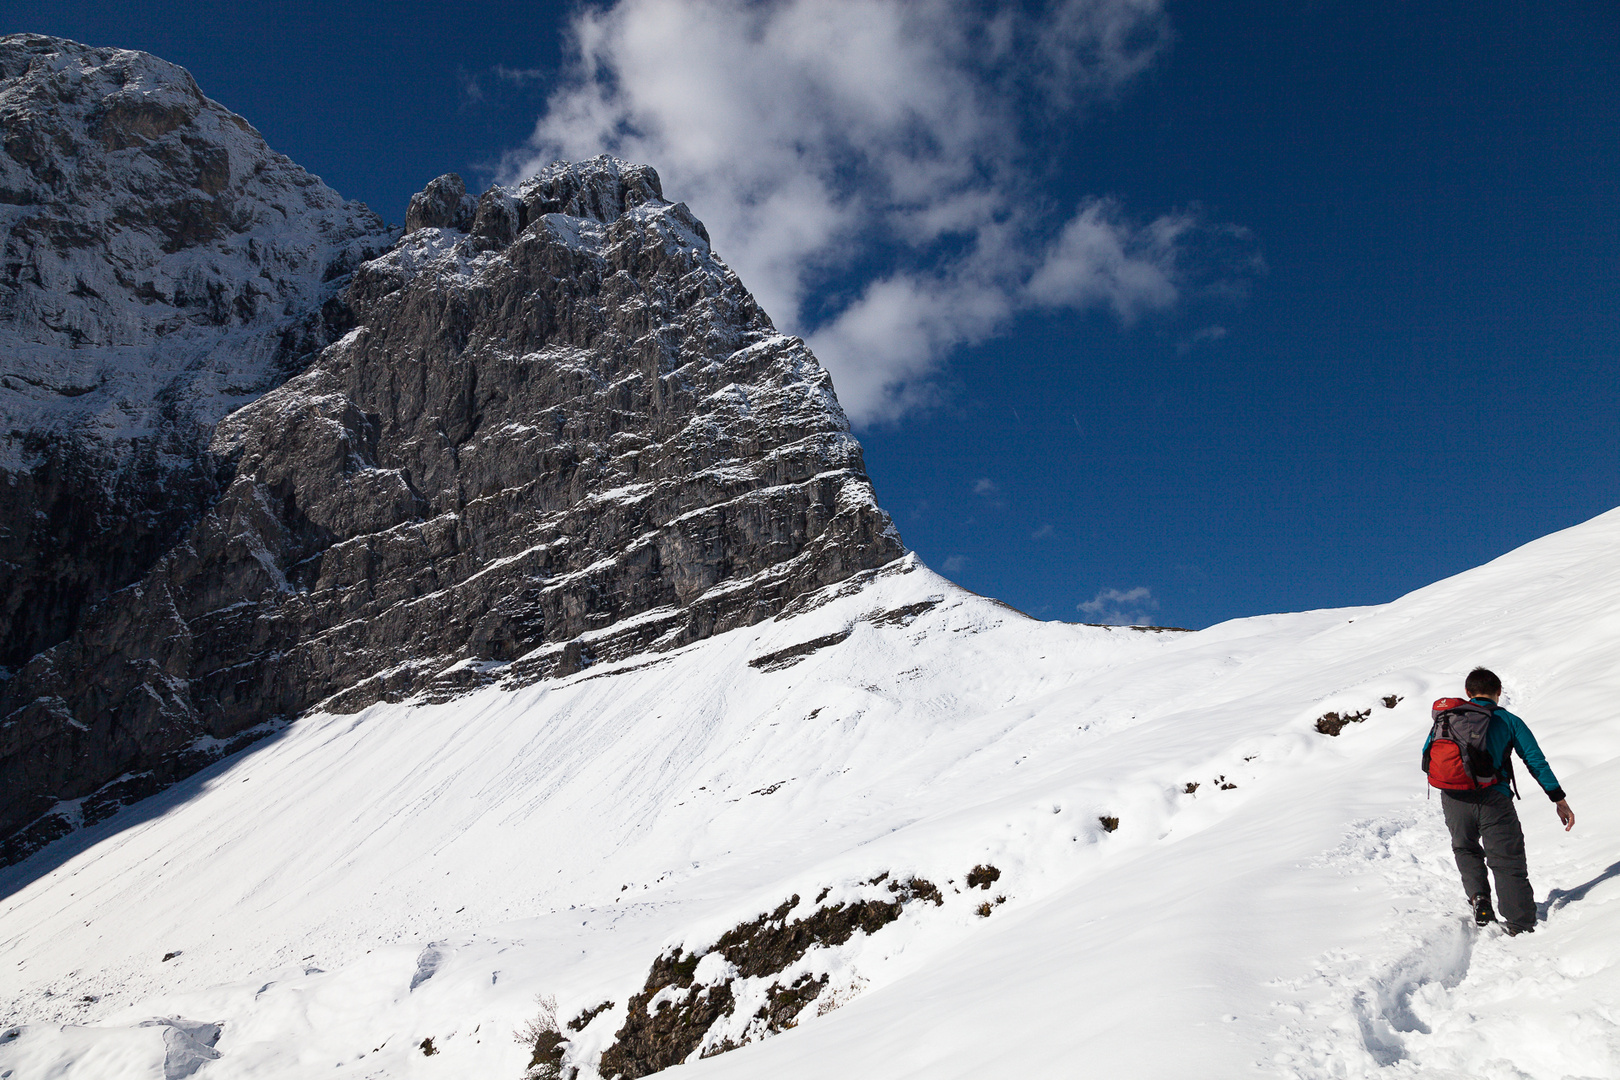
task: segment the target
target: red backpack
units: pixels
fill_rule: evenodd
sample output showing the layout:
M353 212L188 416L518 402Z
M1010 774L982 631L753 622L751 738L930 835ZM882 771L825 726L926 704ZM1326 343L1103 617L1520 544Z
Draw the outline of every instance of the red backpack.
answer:
M1478 790L1498 783L1502 778L1487 749L1486 736L1494 713L1491 708L1458 698L1441 698L1432 705L1433 724L1430 742L1423 754L1423 765L1431 786L1445 790Z

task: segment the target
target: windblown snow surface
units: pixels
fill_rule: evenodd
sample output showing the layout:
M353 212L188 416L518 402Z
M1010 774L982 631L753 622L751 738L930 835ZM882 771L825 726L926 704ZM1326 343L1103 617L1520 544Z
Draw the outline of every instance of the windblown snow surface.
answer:
M273 739L6 871L0 881L0 1077L522 1077L529 1053L511 1034L551 994L563 1019L610 1000L568 1047L588 1079L657 955L678 943L700 953L723 932L796 896L854 896L881 872L936 882L944 904L910 903L895 923L806 954L795 968L830 979L793 1029L672 1069L680 1077L1608 1077L1620 1075L1620 809L1620 510L1380 607L1262 616L1183 635L1036 622L951 584L910 559L829 590L785 617L672 652L513 691L493 688L442 704L380 705L354 716L310 715ZM1544 922L1514 940L1468 921L1436 800L1427 799L1417 760L1431 702L1477 663L1495 667L1548 753L1580 819L1567 835L1532 780L1521 805ZM1334 738L1314 730L1321 714L1371 709ZM822 647L772 665L749 662L823 638ZM1002 871L988 892L965 882L978 863ZM724 973L706 959L698 981Z

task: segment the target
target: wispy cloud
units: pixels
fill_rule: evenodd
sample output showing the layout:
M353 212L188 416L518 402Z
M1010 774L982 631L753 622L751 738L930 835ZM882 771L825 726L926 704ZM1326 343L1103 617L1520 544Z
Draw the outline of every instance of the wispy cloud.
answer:
M944 560L941 569L942 573L947 574L957 574L965 568L969 561L967 557L959 555L951 555Z
M1155 62L1169 35L1161 0L1041 0L993 7L970 0L619 0L606 7L584 7L573 22L574 70L551 96L527 151L508 162L511 175L530 173L552 160L612 152L657 166L671 195L691 203L732 265L783 329L808 335L855 423L886 422L935 400L939 367L952 348L989 338L1029 308L1104 307L1126 322L1175 305L1188 286L1187 254L1203 224L1189 212L1136 221L1116 201L1090 200L1055 218L1036 191L1032 132L1045 124L1076 122L1084 105L1114 95Z
M526 85L544 80L551 77L552 73L544 69L515 69L502 64L496 64L490 69L494 76L502 81L518 86Z
M1055 533L1055 527L1047 522L1031 533L1031 540L1043 540L1052 537Z
M473 72L463 68L457 68L463 108L480 105L493 95L498 97L503 88L519 89L546 82L556 77L556 73L543 69L519 69L500 64L496 64L488 68Z
M1158 611L1159 604L1149 587L1139 586L1126 590L1107 588L1101 589L1091 600L1078 604L1077 609L1088 617L1088 621L1113 625L1147 625L1153 622L1152 612Z
M1200 344L1223 340L1228 334L1226 326L1216 324L1201 327L1177 343L1177 353L1185 354Z
M996 509L1006 509L1008 504L1002 496L1001 486L994 480L988 477L982 477L975 480L972 485L972 492L988 505Z
M456 74L460 89L462 103L463 107L479 103L484 100L485 95L479 75L468 71L464 68L458 67Z

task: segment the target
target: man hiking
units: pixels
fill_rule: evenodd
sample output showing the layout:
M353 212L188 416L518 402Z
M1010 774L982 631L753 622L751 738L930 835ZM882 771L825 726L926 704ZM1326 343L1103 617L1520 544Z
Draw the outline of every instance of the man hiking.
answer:
M1491 905L1487 863L1494 877L1504 930L1509 936L1534 931L1536 911L1528 875L1524 837L1512 799L1516 796L1510 752L1516 751L1551 800L1567 832L1576 819L1543 753L1524 721L1498 704L1502 694L1501 680L1491 671L1478 667L1467 676L1464 687L1469 699L1441 698L1433 707L1434 722L1421 759L1431 785L1442 790L1441 800L1455 859L1477 923L1481 927L1497 919Z

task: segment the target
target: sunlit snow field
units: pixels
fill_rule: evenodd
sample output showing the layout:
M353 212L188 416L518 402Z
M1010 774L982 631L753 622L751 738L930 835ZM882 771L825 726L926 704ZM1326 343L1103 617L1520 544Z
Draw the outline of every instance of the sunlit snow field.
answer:
M511 1034L551 994L564 1018L611 999L569 1051L587 1065L612 1039L655 956L677 943L700 952L728 928L799 896L849 889L885 871L938 883L944 905L911 904L896 923L805 958L831 981L793 1030L672 1070L679 1077L1606 1077L1620 1075L1620 715L1620 510L1381 607L1256 617L1189 634L1041 623L952 585L912 560L828 590L787 617L684 648L513 691L489 689L444 704L380 705L354 716L308 716L274 739L0 873L0 1078L521 1077L529 1055ZM1531 779L1521 804L1543 924L1516 940L1474 929L1418 759L1432 698L1454 692L1473 665L1492 666L1541 742L1580 820L1568 835ZM749 661L847 630L848 636L776 671ZM1372 713L1333 738L1313 728L1326 710ZM993 890L968 889L965 874L978 863L1001 869Z

